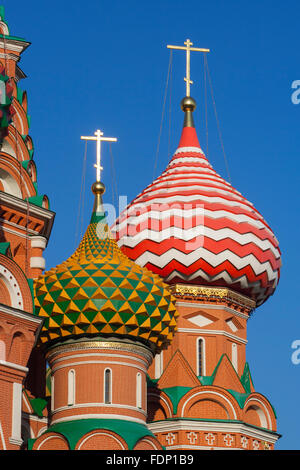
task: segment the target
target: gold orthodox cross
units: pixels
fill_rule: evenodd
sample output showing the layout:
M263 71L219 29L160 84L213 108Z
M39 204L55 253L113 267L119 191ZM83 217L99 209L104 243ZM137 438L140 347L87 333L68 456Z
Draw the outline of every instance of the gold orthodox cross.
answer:
M186 76L184 79L186 82L186 96L190 96L190 84L193 84L193 81L191 81L190 76L190 51L210 52L210 50L208 49L199 48L191 47L194 44L188 39L184 42L185 46L179 46L167 45L167 48L172 49L181 50L185 50L186 52Z
M117 138L115 138L103 137L103 131L102 133L99 129L93 134L96 136L81 136L82 141L83 140L92 140L97 142L96 151L96 164L93 165L96 169L96 181L100 183L101 171L103 168L101 165L101 141L117 142Z

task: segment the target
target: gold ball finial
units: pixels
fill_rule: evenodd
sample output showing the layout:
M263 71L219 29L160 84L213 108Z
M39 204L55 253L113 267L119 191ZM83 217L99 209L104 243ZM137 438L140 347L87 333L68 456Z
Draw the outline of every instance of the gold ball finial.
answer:
M192 97L188 96L185 96L181 101L181 108L184 112L189 111L193 112L196 108L196 102Z
M102 182L98 181L98 182L93 183L92 187L92 191L95 195L99 194L103 195L106 189L105 186Z

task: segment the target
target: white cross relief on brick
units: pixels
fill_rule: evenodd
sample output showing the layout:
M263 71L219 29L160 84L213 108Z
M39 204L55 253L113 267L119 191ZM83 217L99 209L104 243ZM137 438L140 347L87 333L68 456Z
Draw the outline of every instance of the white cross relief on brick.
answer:
M241 439L241 443L242 447L246 449L247 447L248 449L248 438L246 436L242 436Z
M233 440L234 442L234 437L230 434L226 434L224 437L224 441L226 445L226 446L231 447Z
M215 435L211 434L213 433L208 433L207 435L206 433L205 439L208 443L208 445L213 445L216 438Z
M190 444L195 444L197 440L198 437L196 433L192 432L189 432L187 435L187 439L189 440Z
M255 450L259 450L259 446L260 448L259 443L257 440L254 440L253 443L253 449Z
M168 445L172 445L174 442L176 437L175 434L174 434L170 432L171 433L168 433L166 437L166 441L168 442Z

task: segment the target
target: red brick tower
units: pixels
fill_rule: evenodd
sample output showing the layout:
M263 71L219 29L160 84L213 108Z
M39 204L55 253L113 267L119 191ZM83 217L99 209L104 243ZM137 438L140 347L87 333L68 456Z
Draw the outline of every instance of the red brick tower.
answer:
M27 113L27 94L19 86L19 81L26 77L18 65L22 53L30 45L24 39L10 35L7 23L4 20L4 10L1 6L0 11L0 397L0 449L19 449L23 442L21 429L22 425L29 427L28 417L33 411L28 399L23 394L24 382L28 372L28 361L41 326L41 319L34 315L32 279L41 274L45 266L43 255L51 230L54 217L54 213L49 210L49 202L47 196L37 194L36 167L33 158L33 143L29 133L30 118ZM23 405L26 409L25 416L22 412Z
M148 426L167 449L272 449L278 438L274 409L264 396L255 391L246 357L247 321L252 311L272 295L278 282L281 262L278 243L269 226L254 206L214 170L200 147L193 120L193 113L196 107L195 100L189 96L189 85L187 95L181 102L184 118L183 130L178 147L165 171L132 201L113 227L119 246L128 257L162 277L171 287L179 314L177 331L171 345L158 356L149 370L150 378L148 392ZM185 50L189 51L191 43L187 40ZM187 67L187 85L191 83Z

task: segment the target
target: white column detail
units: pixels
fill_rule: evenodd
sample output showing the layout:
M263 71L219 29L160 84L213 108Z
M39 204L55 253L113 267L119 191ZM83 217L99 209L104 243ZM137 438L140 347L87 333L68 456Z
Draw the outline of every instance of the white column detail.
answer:
M13 383L13 391L12 414L12 427L11 440L20 441L21 441L21 423L22 401L22 384L20 383Z
M54 377L52 374L51 379L51 411L54 411L54 397L55 389L54 391L55 383Z
M136 378L136 407L138 408L142 408L142 377L141 373L137 373Z
M236 343L232 343L232 362L234 369L235 367L236 373L238 370L238 356L237 345Z
M70 369L68 373L68 405L70 406L75 404L75 371L74 369Z

